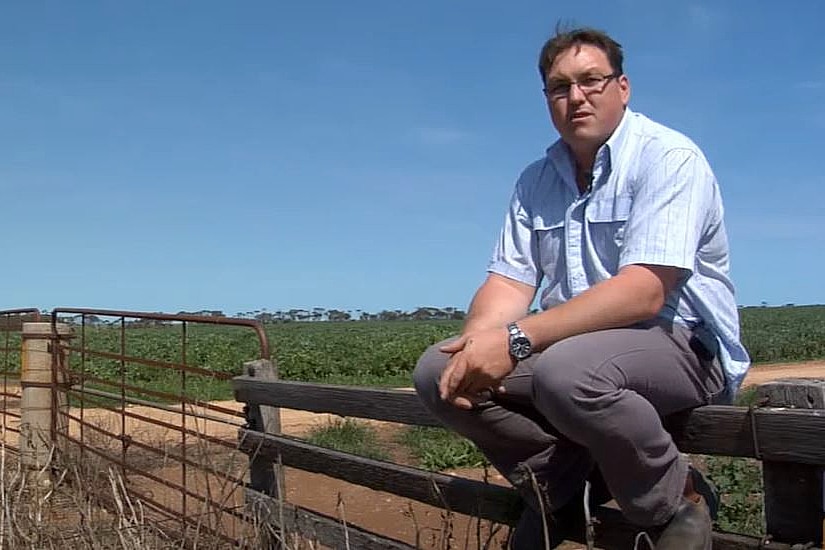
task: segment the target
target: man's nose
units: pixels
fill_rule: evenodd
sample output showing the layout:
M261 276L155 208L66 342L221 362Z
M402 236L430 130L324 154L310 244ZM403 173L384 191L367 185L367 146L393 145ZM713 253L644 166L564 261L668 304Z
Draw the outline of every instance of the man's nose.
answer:
M586 97L580 88L577 83L571 83L568 93L568 101L578 104L583 103Z

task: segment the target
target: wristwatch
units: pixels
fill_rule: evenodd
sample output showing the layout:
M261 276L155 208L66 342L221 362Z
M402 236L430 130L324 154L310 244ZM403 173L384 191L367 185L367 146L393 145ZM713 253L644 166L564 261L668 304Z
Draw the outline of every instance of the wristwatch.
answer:
M514 321L506 326L509 333L509 354L518 361L528 358L532 353L532 345L529 339L523 331L519 328Z

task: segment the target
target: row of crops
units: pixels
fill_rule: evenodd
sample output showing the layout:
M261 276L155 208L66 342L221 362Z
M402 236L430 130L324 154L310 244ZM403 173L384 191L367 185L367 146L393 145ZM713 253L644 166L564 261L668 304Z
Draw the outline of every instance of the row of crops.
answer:
M372 385L408 385L410 374L418 357L427 346L461 330L461 321L350 321L346 322L301 322L268 324L266 331L282 377L295 380ZM161 361L190 364L233 375L239 373L243 362L257 358L259 354L257 338L251 330L241 327L220 327L190 324L185 331L179 326L128 328L122 331L117 326L76 327L75 344L94 350L118 353L122 350L128 355ZM774 308L744 308L740 310L743 340L755 363L788 362L825 358L825 306L798 306ZM123 373L128 381L146 387L169 388L179 383L174 373L149 366L124 364L116 360L88 356L81 362L76 353L72 360L73 367L106 378L119 378ZM6 370L13 370L18 362L8 357ZM227 397L224 383L218 393L209 397ZM214 389L204 386L201 391L211 395ZM184 339L186 344L185 357L182 352ZM196 384L194 377L188 384Z

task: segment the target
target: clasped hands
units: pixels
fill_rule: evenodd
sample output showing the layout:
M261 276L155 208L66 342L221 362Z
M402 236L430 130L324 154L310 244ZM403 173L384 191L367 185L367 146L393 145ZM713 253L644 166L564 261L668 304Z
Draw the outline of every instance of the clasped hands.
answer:
M496 328L470 332L462 335L455 341L441 347L441 351L452 355L440 379L439 385L440 397L460 408L471 409L479 399L480 394L486 390L501 393L505 390L501 382L514 368L516 363L509 353L509 336L506 328Z

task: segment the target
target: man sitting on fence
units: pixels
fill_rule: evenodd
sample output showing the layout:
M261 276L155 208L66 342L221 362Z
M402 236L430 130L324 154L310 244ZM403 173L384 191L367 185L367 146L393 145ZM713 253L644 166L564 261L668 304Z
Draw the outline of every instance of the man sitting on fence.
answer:
M461 336L428 348L415 369L415 385L422 402L445 425L471 439L523 495L528 505L510 540L513 548L544 548L541 510L545 511L553 546L576 525L586 478L602 478L628 520L642 527L663 526L657 549L710 549L711 524L702 476L691 469L664 428L660 417L732 397L750 364L739 338L738 314L728 273L728 247L719 188L706 158L690 139L629 109L630 83L622 68L622 47L603 32L585 28L558 32L541 48L539 67L549 112L560 137L540 160L528 166L519 177L485 280L474 296ZM528 316L528 310L543 279L542 311ZM594 499L604 501L610 497L594 489Z

